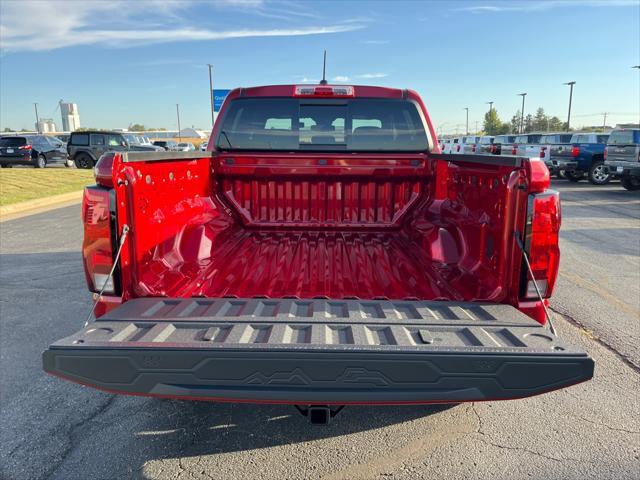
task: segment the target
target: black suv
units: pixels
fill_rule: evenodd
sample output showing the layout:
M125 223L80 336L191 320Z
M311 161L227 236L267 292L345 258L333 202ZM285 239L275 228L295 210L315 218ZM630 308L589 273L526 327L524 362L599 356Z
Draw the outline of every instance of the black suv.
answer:
M57 138L41 135L32 135L28 136L6 136L0 137L0 165L3 169L15 165L32 165L37 168L44 168L47 164L58 163L63 163L67 166L72 166L72 164L67 158L67 154L64 149L64 143Z
M70 159L74 161L77 168L81 168L88 169L93 167L104 153L115 151L125 151L129 150L128 144L122 134L118 132L100 131L83 131L72 133L67 144L67 151Z

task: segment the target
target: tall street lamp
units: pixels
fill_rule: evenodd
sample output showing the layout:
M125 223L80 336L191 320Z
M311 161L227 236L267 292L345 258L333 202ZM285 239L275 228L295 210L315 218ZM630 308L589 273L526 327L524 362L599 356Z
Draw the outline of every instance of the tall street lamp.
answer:
M214 119L214 95L213 90L212 73L212 69L213 65L211 64L206 64L208 65L209 75L209 83L210 87L209 89L209 93L211 104L211 111L212 127L213 129Z
M570 81L563 84L570 86L569 105L568 110L568 114L566 131L568 132L570 129L570 119L572 102L572 98L573 86L577 83L574 81Z
M464 109L466 110L466 135L470 134L469 133L469 107L465 107Z
M40 131L39 118L37 106L38 104L34 102L33 104L34 106L36 118L36 129L38 134L42 133Z
M179 140L181 143L181 134L180 117L179 104L176 104L177 119L178 127L178 134Z
M517 95L522 96L522 103L521 114L520 129L519 133L524 133L524 123L523 125L524 117L525 98L527 94L525 91L525 93L521 93Z

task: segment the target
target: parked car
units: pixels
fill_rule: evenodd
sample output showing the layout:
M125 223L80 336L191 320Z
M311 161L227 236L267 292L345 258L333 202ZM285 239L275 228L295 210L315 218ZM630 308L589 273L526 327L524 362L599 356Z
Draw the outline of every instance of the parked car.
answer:
M544 161L552 175L564 176L564 169L558 169L556 164L554 166L554 157L557 157L565 151L570 151L572 134L570 133L551 133L549 134L544 134L540 140L540 158Z
M451 153L451 149L453 144L453 139L448 138L450 139L442 139L441 142L441 149L442 153L449 154Z
M551 158L552 166L556 171L564 171L565 178L570 181L577 182L581 180L587 175L588 180L595 185L602 185L608 183L611 176L607 168L604 164L604 156L605 148L609 134L594 132L581 132L573 134L570 140L570 145L553 153Z
M634 191L640 189L640 126L631 127L617 128L612 131L608 139L605 152L605 165L609 171L621 177L621 183L625 189Z
M37 168L43 168L49 164L64 164L68 166L74 165L68 159L63 142L56 138L42 135L34 135L30 136L6 136L0 137L0 165L3 169L15 165L32 165Z
M463 153L462 149L463 145L462 141L462 137L456 137L451 140L451 142L450 151L446 153L455 154L461 154Z
M467 154L475 154L477 149L477 143L479 142L480 136L465 136L462 140L462 153Z
M194 151L196 150L194 144L190 142L182 142L177 144L175 152L176 151L187 152Z
M523 134L517 135L514 141L515 152L513 154L529 158L540 158L540 141L543 134L530 133L532 134Z
M476 147L473 153L488 155L493 153L493 144L495 140L495 136L481 136L479 140L476 145Z
M83 200L84 239L82 253L89 290L104 293L96 299L97 321L50 346L43 354L43 370L58 377L114 393L159 397L298 405L312 423L327 423L344 404L454 403L523 398L574 385L592 378L595 363L586 353L557 338L544 310L555 286L559 263L560 197L550 186L548 171L540 161L483 155L451 156L446 168L435 169L433 128L419 95L413 90L351 86L280 85L232 90L222 107L212 133L212 157L184 151L162 162L149 161L150 152L116 153L104 155L95 168L97 185L86 187ZM113 179L129 170L150 181L130 182L125 189L113 185ZM435 189L423 186L446 184L448 194L434 199ZM270 128L273 118L290 128Z
M114 151L129 151L129 146L122 134L123 133L106 131L83 131L72 133L67 144L67 152L70 159L73 160L77 168L93 168L97 161L104 153Z
M129 133L124 133L123 136L127 142L130 151L165 151L162 147L154 145L149 142L145 143L144 137Z
M163 148L166 151L176 151L176 148L178 144L175 141L171 140L155 140L157 141L153 141L153 145Z
M495 155L502 155L500 154L508 155L515 154L514 143L515 143L516 135L497 135L494 139L491 149L491 153Z
M200 145L200 150L202 151L207 151L208 141L203 141Z

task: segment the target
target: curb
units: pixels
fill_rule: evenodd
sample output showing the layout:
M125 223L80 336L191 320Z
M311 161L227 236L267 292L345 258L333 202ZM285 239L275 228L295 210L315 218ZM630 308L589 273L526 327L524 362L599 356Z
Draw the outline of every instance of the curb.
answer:
M20 202L4 206L0 206L0 222L11 220L25 216L58 208L62 206L73 204L82 200L83 190L71 192L37 199Z

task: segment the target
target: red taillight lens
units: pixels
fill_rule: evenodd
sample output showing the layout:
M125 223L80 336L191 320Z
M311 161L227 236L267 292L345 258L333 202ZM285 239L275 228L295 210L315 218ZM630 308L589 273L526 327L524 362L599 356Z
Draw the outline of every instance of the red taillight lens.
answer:
M517 154L517 145L513 145L512 148L512 153L510 154L515 155Z
M459 143L456 147L456 151L459 152L461 147Z
M497 146L495 145L491 145L490 150L491 153L496 153L497 151Z
M578 157L580 152L580 151L579 147L575 146L573 147L572 148L571 153L572 157Z
M97 186L85 187L82 205L82 218L84 226L83 259L88 286L91 291L98 292L106 282L105 292L113 293L115 289L113 279L108 277L113 264L113 253L111 235L110 190Z
M104 154L98 161L94 168L94 176L97 184L101 185L108 188L114 188L112 171L113 167L114 154Z
M25 146L21 146L17 149L22 150L32 150L32 145L23 145Z
M558 241L561 219L561 209L559 195L557 191L547 191L540 194L531 195L529 201L529 217L530 221L527 226L526 241L526 246L533 276L543 297L549 299L554 289L558 271L560 256ZM537 294L530 275L527 271L527 281L524 291L525 298L536 298Z
M472 153L475 153L476 151L476 147L475 143L472 147Z
M608 150L609 149L605 148L604 153L604 158L606 161L608 154ZM639 154L639 161L640 159L640 152Z
M541 159L545 158L546 154L546 147L541 147L540 153L540 157Z

